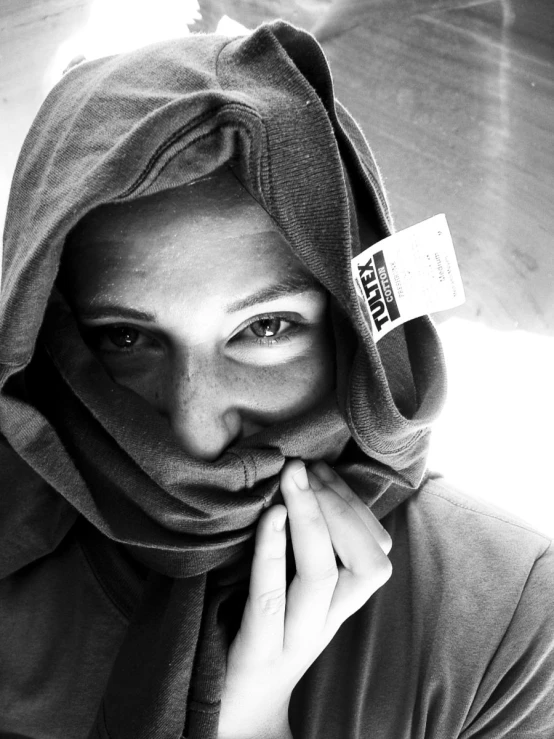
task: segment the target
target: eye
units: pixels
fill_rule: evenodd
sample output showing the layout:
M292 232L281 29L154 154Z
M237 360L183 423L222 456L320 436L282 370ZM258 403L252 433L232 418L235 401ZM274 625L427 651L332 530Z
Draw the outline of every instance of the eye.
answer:
M274 363L290 359L297 354L307 350L318 325L296 312L281 312L253 316L247 321L236 329L228 344L228 351L235 357L246 363L269 366Z
M144 349L150 343L147 337L139 330L127 325L117 324L94 327L82 327L81 332L85 341L91 349L98 352L111 353L122 353L131 352L136 349Z
M271 347L282 341L290 342L295 335L301 330L303 322L297 314L291 315L287 314L285 315L281 314L275 315L270 314L254 317L235 337L235 341L242 341L258 347Z
M268 338L276 336L279 332L283 322L282 319L273 317L274 318L267 318L259 319L248 326L254 335L260 338Z
M139 331L127 326L115 326L113 327L108 327L105 331L106 338L117 348L124 349L132 347L137 341L140 335Z

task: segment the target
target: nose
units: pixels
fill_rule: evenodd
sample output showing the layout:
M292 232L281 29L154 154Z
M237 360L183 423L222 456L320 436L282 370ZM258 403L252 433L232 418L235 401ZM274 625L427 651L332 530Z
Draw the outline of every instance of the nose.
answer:
M164 413L185 452L196 459L207 461L212 461L219 457L232 442L243 434L245 426L237 398L228 379L214 362L204 362L194 367L181 366L175 369L169 393L165 393Z

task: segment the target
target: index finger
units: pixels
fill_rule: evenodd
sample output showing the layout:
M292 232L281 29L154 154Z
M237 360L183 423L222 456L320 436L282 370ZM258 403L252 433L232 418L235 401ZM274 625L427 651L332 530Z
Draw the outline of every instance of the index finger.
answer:
M315 474L322 482L333 490L355 510L377 541L384 553L388 554L392 547L392 539L389 534L369 508L352 490L344 480L326 463L322 459L310 465L309 469L311 474Z
M297 573L299 577L307 583L325 582L336 578L336 563L327 524L315 495L309 484L306 467L301 460L295 460L285 465L281 474L281 490L289 515L289 523Z

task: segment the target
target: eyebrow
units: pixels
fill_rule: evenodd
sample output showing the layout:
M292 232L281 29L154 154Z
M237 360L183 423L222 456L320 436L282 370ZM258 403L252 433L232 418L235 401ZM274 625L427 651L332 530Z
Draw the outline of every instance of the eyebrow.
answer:
M233 302L226 306L226 311L230 313L234 313L254 306L260 303L267 302L283 297L301 294L310 291L325 292L323 287L310 273L299 273L288 276L283 282L263 288L244 298Z
M236 313L261 303L268 302L284 297L302 294L306 292L317 292L321 293L325 291L324 287L313 277L308 273L290 275L282 282L261 289L244 298L235 301L225 306L226 313ZM79 320L100 320L110 318L116 318L124 320L135 320L153 323L157 322L157 316L155 312L150 312L107 302L97 305L92 305L83 310L79 311Z
M157 318L156 313L144 311L107 302L99 305L93 305L83 310L78 310L78 315L80 320L97 320L109 318L118 318L128 320L135 320L147 322L156 322Z

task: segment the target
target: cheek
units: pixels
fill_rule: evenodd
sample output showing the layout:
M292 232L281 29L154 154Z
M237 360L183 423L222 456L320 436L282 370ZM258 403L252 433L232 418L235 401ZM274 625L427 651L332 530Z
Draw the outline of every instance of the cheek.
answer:
M250 409L261 414L259 420L264 424L286 420L305 412L317 404L332 391L335 385L335 373L334 348L323 335L321 340L313 345L309 353L292 361L284 364L249 372L245 396L249 398Z
M254 421L265 426L290 419L309 410L320 402L335 387L335 354L333 342L329 340L330 332L323 325L313 338L308 349L301 355L289 361L277 362L273 365L262 367L223 361L220 366L206 367L204 372L195 374L196 380L201 382L202 388L196 388L195 394L203 397L203 402L215 412L222 413L230 408L238 409ZM148 361L131 363L119 362L114 365L107 361L102 362L116 383L135 392L158 411L164 415L183 404L193 389L178 368L171 363L166 354L158 357L149 357ZM268 348L268 352L274 351L277 360L279 349Z
M298 387L299 392L303 393L307 402L316 403L335 388L335 357L334 344L329 338L329 333L322 327L310 354L304 361L304 366L299 368L298 377L302 384L302 388ZM296 370L291 378L295 379Z
M111 362L105 359L101 361L103 365L114 381L119 385L135 392L157 410L162 410L165 400L165 390L171 382L171 373L166 361L160 358L156 358L148 362L134 363L127 365L123 362Z

